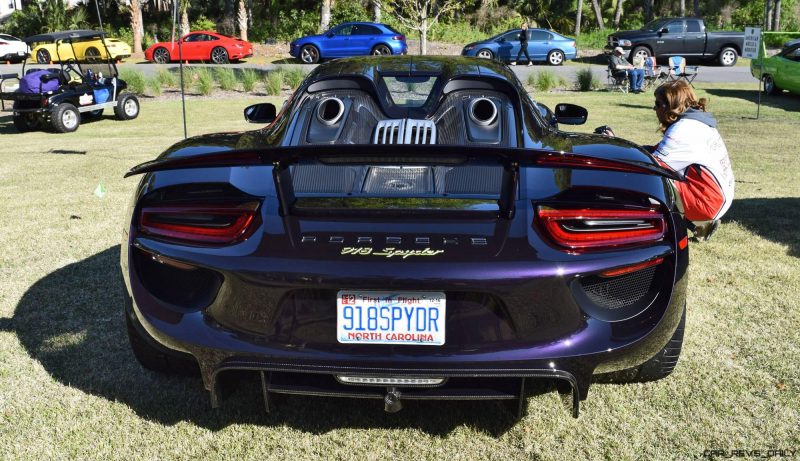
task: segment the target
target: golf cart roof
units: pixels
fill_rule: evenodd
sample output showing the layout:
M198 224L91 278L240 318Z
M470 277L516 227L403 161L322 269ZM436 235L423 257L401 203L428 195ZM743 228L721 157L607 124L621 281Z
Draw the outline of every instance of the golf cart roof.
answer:
M40 34L24 38L23 41L29 44L37 42L52 42L68 40L75 40L89 38L98 38L106 36L105 32L93 30L72 30L70 31L63 31Z

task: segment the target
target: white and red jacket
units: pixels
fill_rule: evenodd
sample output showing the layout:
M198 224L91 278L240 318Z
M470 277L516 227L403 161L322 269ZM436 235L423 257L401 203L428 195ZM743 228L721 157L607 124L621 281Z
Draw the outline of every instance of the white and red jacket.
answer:
M680 119L668 127L661 142L657 145L654 154L661 161L681 174L687 181L675 183L684 204L685 218L691 221L704 221L720 219L729 208L734 198L734 176L726 147L716 127L716 121L711 114L693 109L688 109Z

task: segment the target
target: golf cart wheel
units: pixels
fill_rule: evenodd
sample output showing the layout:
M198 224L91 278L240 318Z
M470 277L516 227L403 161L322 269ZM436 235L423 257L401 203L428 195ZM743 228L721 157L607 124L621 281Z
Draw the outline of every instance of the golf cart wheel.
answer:
M771 95L775 95L779 94L783 91L775 84L774 79L771 75L767 74L763 75L764 89L765 92Z
M492 51L488 49L480 49L476 55L479 58L485 59L489 59L490 60L494 58L494 55Z
M392 55L392 51L391 50L388 46L383 44L379 44L373 48L371 54L374 55Z
M114 112L117 119L122 120L131 120L137 118L140 109L138 99L132 94L125 93L121 95L114 109Z
M315 64L319 61L320 57L319 50L313 45L307 44L302 47L300 53L300 59L303 63L308 64Z
M225 64L229 62L229 56L227 51L222 47L215 47L211 52L211 61L216 64Z
M170 62L170 56L169 52L166 48L160 47L155 49L153 53L153 61L160 64L165 64Z
M76 131L80 124L80 114L78 110L74 105L67 103L60 103L51 114L51 123L54 130L60 133L67 133Z
M90 62L99 60L101 56L100 52L97 48L93 47L88 47L90 48L87 48L84 54L85 59Z
M735 65L738 59L738 53L734 48L730 47L724 47L721 51L718 57L719 64L723 66L728 67Z
M41 49L36 52L36 59L37 63L42 64L49 64L51 61L51 56L49 52L45 49Z
M559 50L553 50L548 53L547 60L548 64L555 66L562 65L565 59L565 56L563 52Z
M20 114L13 115L13 123L18 132L22 133L27 132L34 131L38 129L41 121L38 115L29 113L24 113Z

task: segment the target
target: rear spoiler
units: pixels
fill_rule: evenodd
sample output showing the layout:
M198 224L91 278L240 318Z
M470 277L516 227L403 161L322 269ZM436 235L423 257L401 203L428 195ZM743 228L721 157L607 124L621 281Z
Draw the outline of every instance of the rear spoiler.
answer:
M486 147L470 147L451 145L396 145L324 145L281 147L225 151L188 157L178 157L158 159L135 166L126 173L124 177L161 171L185 169L274 165L273 174L279 194L282 215L288 214L295 200L289 169L291 165L304 160L316 160L325 164L416 165L429 165L452 166L477 161L496 163L504 166L503 185L499 202L502 215L509 218L514 214L513 206L519 179L519 168L526 166L610 171L654 175L676 180L684 180L673 170L650 162L620 159L612 159L541 149Z

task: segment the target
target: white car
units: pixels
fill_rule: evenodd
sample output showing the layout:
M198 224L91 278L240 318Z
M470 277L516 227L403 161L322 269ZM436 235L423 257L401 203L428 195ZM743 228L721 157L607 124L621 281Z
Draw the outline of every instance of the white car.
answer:
M15 61L20 62L26 59L30 55L30 50L27 44L19 39L10 35L4 34L0 34L0 62L11 61Z

